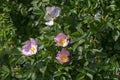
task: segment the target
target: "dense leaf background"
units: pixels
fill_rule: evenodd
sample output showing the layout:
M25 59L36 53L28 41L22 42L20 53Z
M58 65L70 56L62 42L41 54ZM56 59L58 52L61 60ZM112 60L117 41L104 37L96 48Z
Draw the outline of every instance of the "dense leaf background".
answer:
M0 80L119 80L120 72L120 15L120 0L0 0ZM71 43L66 47L70 54L70 61L62 65L58 63L55 58L58 51L61 50L61 47L56 47L53 39L57 34L62 32L67 35ZM55 24L52 26L46 26L44 18L45 12L45 8L48 6L57 6L61 8L61 13L59 17L55 20ZM25 41L31 39L29 38L34 38L37 42L38 46L38 50L37 54L29 57L23 56L20 51ZM100 13L101 17L96 19L94 16L96 13Z

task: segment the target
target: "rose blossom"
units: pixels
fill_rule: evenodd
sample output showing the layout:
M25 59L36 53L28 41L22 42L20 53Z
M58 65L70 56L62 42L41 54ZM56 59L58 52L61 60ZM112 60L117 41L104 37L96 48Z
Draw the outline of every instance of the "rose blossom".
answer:
M69 44L69 40L68 40L66 35L62 33L59 33L54 39L55 43L56 41L56 46L60 46L65 47Z
M22 47L22 54L26 56L30 56L37 53L37 46L36 42L32 37L30 40L26 41L25 45Z
M60 64L62 64L68 62L69 60L68 56L70 55L68 51L67 50L63 48L60 52L59 50L58 53L56 57L56 58Z

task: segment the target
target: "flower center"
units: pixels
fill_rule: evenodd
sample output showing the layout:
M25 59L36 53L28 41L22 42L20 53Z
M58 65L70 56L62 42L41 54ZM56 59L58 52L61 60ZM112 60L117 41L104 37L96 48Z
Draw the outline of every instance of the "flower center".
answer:
M56 17L51 15L52 14L48 14L51 18L52 21L55 20Z
M60 39L59 44L63 45L65 43L65 39Z
M51 20L55 20L56 18L55 17L51 17Z
M35 48L33 47L31 47L29 51L31 54L35 52Z
M67 57L64 55L63 54L60 58L63 62L67 62Z

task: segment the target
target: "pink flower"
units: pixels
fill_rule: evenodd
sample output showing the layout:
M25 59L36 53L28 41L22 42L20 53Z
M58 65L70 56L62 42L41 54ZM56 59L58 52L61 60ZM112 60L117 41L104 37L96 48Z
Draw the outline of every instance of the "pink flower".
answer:
M70 55L68 51L67 50L63 48L60 52L59 50L58 53L56 57L56 58L60 64L62 64L68 62L69 60L68 56Z
M59 33L54 39L55 43L56 41L56 46L60 46L65 47L69 44L69 40L67 38L65 34L61 33Z
M22 54L26 56L30 56L37 53L37 46L36 42L32 37L30 40L26 41L25 45L22 47Z

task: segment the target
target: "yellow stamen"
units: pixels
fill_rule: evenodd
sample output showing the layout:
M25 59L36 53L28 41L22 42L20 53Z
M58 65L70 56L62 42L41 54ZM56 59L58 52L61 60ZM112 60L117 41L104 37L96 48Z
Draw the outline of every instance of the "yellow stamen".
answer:
M35 49L34 47L31 47L29 51L31 54L34 53Z
M67 62L67 57L64 55L63 54L60 58L63 62Z
M65 39L60 39L59 44L63 45L65 43Z

